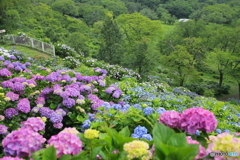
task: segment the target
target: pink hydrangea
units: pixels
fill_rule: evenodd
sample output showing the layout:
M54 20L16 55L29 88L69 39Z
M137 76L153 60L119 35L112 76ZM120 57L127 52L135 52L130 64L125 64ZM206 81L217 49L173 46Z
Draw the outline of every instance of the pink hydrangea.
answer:
M30 129L19 129L12 132L5 137L2 142L2 147L4 148L4 152L6 156L28 157L31 156L32 152L34 152L41 149L43 144L43 143L47 140L43 138L43 136L38 133L33 131Z
M164 124L168 126L169 127L173 128L177 128L181 125L179 123L181 119L181 114L175 111L167 111L163 113L160 116L159 122Z
M20 127L24 129L26 128L30 129L36 132L41 131L43 131L45 128L45 124L42 120L41 118L31 117L26 120L28 121L21 122L22 126Z
M51 146L55 146L53 147L56 148L57 152L57 156L58 158L65 154L69 154L76 155L82 150L82 143L77 135L70 133L61 132L58 134L53 136L48 140L48 144L47 147Z
M200 107L198 108L190 108L183 111L181 117L181 121L180 126L181 124L181 129L185 130L187 133L194 134L196 133L196 130L203 131L207 131L205 132L209 133L215 130L217 126L217 121L214 115L214 114L207 110Z
M4 125L0 124L0 135L3 134L7 134L8 130L8 129L9 128Z
M197 160L202 158L206 156L206 152L205 148L201 145L200 144L198 141L194 140L189 136L185 137L187 138L187 143L192 144L199 144L199 150L198 154L195 158L194 160Z
M9 97L11 101L15 101L19 99L19 95L14 93L15 92L8 92L6 95L6 97Z
M12 157L6 156L1 158L0 159L1 160L24 160L24 159L16 157Z

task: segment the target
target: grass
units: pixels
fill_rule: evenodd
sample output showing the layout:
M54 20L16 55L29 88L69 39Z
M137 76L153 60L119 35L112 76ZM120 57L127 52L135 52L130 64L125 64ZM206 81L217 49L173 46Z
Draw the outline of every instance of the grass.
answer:
M169 24L162 23L161 25L164 33L166 34L167 33L171 33L169 32L173 31L176 26L177 25L167 25Z
M51 56L47 54L37 50L24 46L16 45L10 45L4 44L0 44L0 47L3 47L8 50L13 48L27 54L31 57L41 57L47 59L51 57Z

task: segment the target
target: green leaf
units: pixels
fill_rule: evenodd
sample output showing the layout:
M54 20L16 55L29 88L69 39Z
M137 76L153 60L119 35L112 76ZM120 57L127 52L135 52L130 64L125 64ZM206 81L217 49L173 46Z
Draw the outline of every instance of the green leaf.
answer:
M56 150L53 146L49 146L51 147L46 148L43 153L43 157L42 155L43 159L41 160L56 160L57 159L56 154Z
M72 158L72 156L70 155L65 155L61 156L62 157L58 160L71 160Z
M131 134L129 129L128 126L124 127L119 133L121 135L125 137L129 137L130 135Z

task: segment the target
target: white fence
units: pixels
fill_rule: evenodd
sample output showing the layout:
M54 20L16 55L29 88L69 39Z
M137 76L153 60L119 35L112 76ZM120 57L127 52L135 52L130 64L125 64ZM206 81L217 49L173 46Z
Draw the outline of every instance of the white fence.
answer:
M5 35L3 38L3 40L7 42L8 41L12 42L14 44L18 44L34 48L48 54L55 56L55 49L54 45L43 42L26 36L24 35Z

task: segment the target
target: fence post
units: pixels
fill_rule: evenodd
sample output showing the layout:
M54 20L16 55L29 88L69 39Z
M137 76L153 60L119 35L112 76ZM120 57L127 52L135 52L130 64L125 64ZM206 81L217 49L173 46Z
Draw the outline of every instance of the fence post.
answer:
M42 50L44 53L44 42L40 42L42 43Z
M12 40L15 45L15 39L13 34L12 36Z
M34 47L33 38L29 39L31 40L31 45L33 49Z

